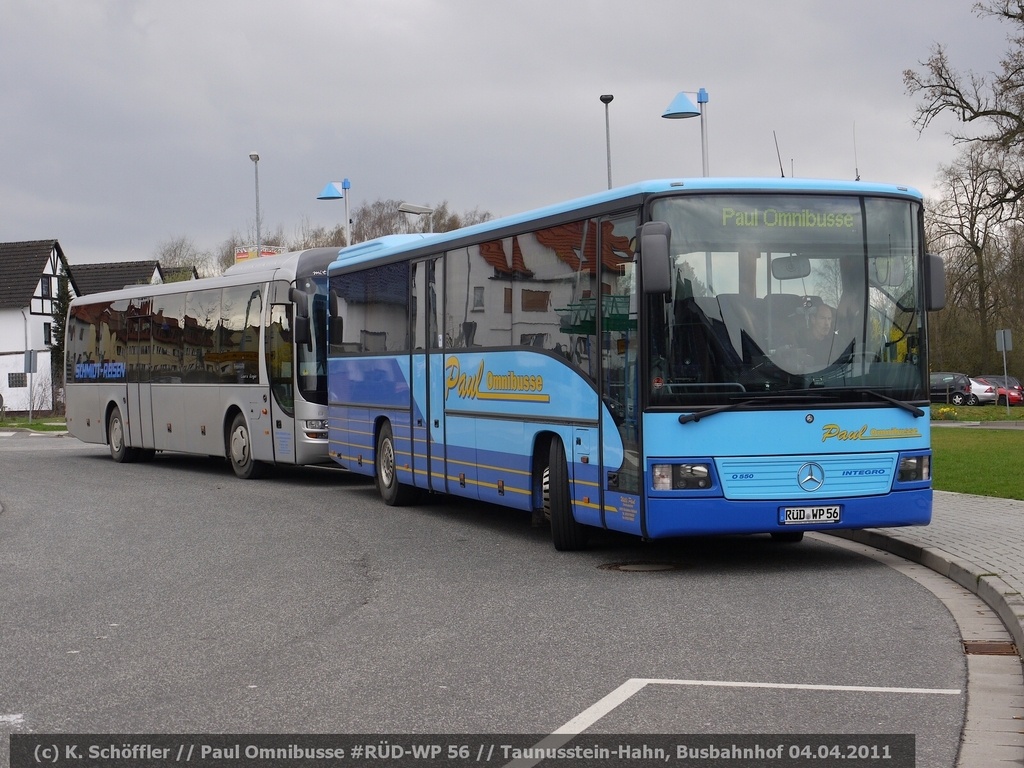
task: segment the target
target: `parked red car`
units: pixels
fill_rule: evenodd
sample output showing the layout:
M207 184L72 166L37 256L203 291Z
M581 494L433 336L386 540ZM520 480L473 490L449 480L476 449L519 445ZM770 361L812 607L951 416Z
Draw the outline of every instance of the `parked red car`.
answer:
M997 393L997 404L1006 405L1008 401L1010 406L1021 405L1024 401L1024 394L1019 384L1015 387L1011 382L1007 382L1003 376L993 376L991 377L980 377L976 378L977 381L984 382L996 387Z

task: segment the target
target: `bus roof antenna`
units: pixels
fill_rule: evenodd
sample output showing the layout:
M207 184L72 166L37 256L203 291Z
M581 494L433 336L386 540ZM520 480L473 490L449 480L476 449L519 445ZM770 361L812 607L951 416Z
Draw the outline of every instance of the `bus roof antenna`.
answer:
M773 129L773 135L775 142L778 160L779 160L781 177L785 179L784 167L781 159L781 155L777 139L777 134Z
M853 127L853 145L855 164L855 180L860 181L859 165L857 157L856 130L856 124L854 120Z

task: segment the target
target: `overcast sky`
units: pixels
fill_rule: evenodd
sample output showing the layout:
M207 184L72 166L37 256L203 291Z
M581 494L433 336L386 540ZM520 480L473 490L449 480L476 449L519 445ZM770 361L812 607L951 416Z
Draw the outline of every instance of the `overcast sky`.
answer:
M907 184L930 194L939 165L951 163L957 153L942 124L919 136L912 124L915 101L905 91L901 73L925 60L937 42L944 44L955 67L984 74L996 71L1013 27L972 13L972 0L862 0L843 4L813 0L240 0L5 0L0 23L0 242L57 238L71 263L155 258L161 243L186 236L201 250L214 250L231 235L255 231L255 167L247 155L258 150L262 228L293 238L302 224L333 227L344 218L344 203L315 199L327 182L350 178L350 209L383 198L509 215L607 188L605 109L598 97L608 93L613 184L701 174L700 121L660 118L677 92L706 88L710 175L779 176L776 136L786 176L861 178Z

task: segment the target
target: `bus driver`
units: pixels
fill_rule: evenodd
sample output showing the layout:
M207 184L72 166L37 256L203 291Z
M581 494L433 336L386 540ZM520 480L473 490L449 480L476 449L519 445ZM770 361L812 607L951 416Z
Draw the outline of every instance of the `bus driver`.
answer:
M808 337L805 347L810 357L822 363L829 362L832 354L838 350L833 349L836 338L833 323L833 310L829 305L822 303L816 305L811 314Z

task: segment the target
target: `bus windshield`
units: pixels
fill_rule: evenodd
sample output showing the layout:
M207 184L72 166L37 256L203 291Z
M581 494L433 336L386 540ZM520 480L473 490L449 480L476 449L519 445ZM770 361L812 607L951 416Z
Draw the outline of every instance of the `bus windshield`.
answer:
M924 314L920 274L919 204L913 200L846 195L724 194L720 195L664 197L652 202L650 219L669 223L674 274L671 294L648 296L645 307L649 337L648 392L650 406L685 407L764 402L865 402L865 392L904 401L926 400L925 375L920 345Z

